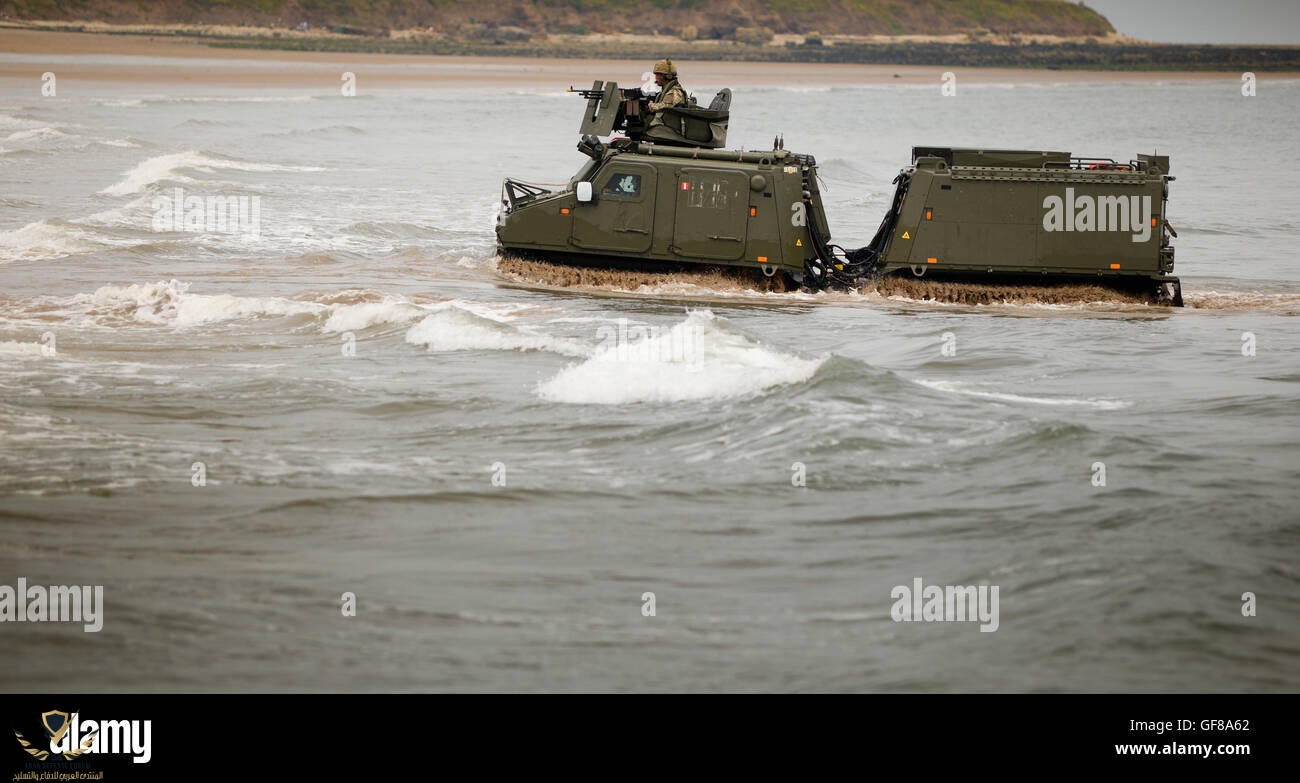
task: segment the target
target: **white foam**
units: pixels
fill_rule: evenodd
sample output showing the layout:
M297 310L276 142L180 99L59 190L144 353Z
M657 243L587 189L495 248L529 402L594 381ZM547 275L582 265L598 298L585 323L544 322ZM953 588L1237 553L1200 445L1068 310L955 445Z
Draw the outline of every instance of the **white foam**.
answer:
M142 226L151 226L153 210L152 203L152 196L146 194L122 206L94 213L85 217L76 219L75 223L114 227L127 227L138 228Z
M15 132L6 137L5 141L28 141L51 140L71 137L52 126L19 131Z
M331 306L329 317L321 327L321 331L328 333L339 333L348 331L361 330L375 326L408 322L428 314L427 310L404 300L387 298L383 301Z
M324 305L307 302L298 302L277 297L243 297L222 294L213 296L195 295L185 295L179 300L173 323L178 326L188 326L246 319L252 317L279 317L310 314L315 315L327 309Z
M1033 397L1002 392L991 392L971 388L966 385L947 381L917 380L919 384L935 390L1006 402L1053 406L1067 406L1088 407L1103 410L1117 410L1131 407L1131 402L1119 400L1061 398L1047 398Z
M570 366L537 387L538 396L550 401L583 404L615 404L720 399L756 394L773 387L804 382L813 376L826 358L805 359L762 344L726 326L709 311L694 311L682 322L663 332L633 335L634 328L619 329L613 334L603 329L602 345L584 362Z
M19 260L43 260L90 252L99 249L100 245L91 241L86 233L68 225L54 224L41 220L7 232L0 232L0 262Z
M536 310L537 306L532 304L516 302L483 302L471 300L455 299L438 305L433 309L458 308L483 318L500 323L506 323L517 320L522 312Z
M17 128L24 128L29 127L34 124L33 121L12 116L13 115L0 114L0 129Z
M506 323L477 314L456 303L447 303L436 308L419 323L409 329L405 338L409 344L427 346L430 351L459 351L482 350L511 351L545 351L577 356L585 356L590 352L580 344L544 333L525 331Z
M4 341L0 343L0 354L11 355L34 356L40 356L44 355L45 346L38 342L34 343L28 343L12 341Z
M125 174L125 179L100 191L104 194L118 196L129 195L141 192L150 185L166 180L189 182L194 180L178 175L180 170L195 169L210 173L215 170L231 170L257 172L313 172L325 170L318 167L308 167L261 163L216 158L196 151L192 150L156 156L146 159Z
M241 297L224 294L216 295L187 294L189 284L174 279L168 282L101 287L92 294L73 297L74 303L94 311L143 323L161 325L189 326L255 317L318 314L328 309L323 304L298 302L277 297Z

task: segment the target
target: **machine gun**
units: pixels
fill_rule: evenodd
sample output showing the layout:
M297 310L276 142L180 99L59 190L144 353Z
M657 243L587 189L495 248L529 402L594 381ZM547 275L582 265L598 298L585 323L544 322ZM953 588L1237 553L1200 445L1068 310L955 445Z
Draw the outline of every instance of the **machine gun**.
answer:
M598 81L593 84L593 89L576 89L571 85L566 92L580 94L582 98L589 100L592 99L603 99L606 93L605 89L596 86L602 83ZM648 102L648 98L644 94L640 88L623 88L618 90L623 100L635 99L642 103ZM612 83L616 88L616 83Z
M616 82L604 82L597 80L590 89L580 90L570 87L568 91L579 94L589 102L579 133L583 136L608 136L615 131L625 132L632 141L714 149L724 147L731 99L730 89L721 89L707 108L692 105L664 108L659 114L662 121L651 125L651 119L657 114L648 110L650 99L638 88L620 89Z
M578 90L570 86L568 91L579 94L588 101L587 111L580 131L581 135L607 136L616 131L626 132L629 137L640 140L649 113L646 107L649 101L639 88L620 89L616 82L604 82L596 80L591 89Z

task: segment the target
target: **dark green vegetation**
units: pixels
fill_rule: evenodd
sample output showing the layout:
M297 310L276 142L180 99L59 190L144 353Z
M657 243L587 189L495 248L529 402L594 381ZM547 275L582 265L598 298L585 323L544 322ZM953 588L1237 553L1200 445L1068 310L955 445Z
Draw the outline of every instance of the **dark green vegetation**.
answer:
M1070 43L1022 44L914 42L841 44L834 46L757 46L734 44L707 46L678 46L666 52L662 44L648 44L557 40L525 42L354 38L285 39L235 38L213 42L214 47L407 54L466 55L612 59L657 59L666 55L680 61L701 60L1040 68L1090 70L1300 71L1300 47Z
M374 31L432 27L450 35L464 25L514 26L535 34L639 33L680 35L689 26L702 39L732 38L738 28L769 29L777 33L805 33L818 30L850 35L942 34L976 31L1065 35L1102 35L1114 31L1104 17L1084 5L1059 0L204 0L3 0L0 10L17 19L169 24L230 24L295 26L304 21L317 28L343 26Z
M1113 70L1300 71L1300 47L1267 46L1163 45L1115 41L1110 23L1085 5L1057 0L235 0L0 0L0 11L16 21L61 20L61 29L78 29L83 22L165 26L149 34L201 36L219 47L310 51L577 58L713 60ZM828 35L951 35L957 41L828 41ZM658 34L660 39L616 40L601 36L617 33ZM228 30L199 32L198 25L247 26L247 34ZM1047 35L1074 39L1036 44L1031 35ZM773 42L776 34L795 36L791 41Z

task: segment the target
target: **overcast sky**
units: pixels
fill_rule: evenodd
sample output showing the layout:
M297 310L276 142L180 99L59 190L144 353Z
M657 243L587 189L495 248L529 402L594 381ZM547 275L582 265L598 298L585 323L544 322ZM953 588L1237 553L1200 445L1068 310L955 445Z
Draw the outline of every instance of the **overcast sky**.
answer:
M1259 43L1300 45L1300 0L1141 0L1085 0L1084 4L1102 13L1121 34L1149 41L1195 43Z

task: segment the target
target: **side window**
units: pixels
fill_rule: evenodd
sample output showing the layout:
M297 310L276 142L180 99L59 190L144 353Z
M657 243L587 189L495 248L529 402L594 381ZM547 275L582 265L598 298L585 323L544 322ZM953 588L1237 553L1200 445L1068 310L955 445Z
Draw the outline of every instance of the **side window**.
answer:
M641 190L641 175L636 174L614 173L605 183L600 192L604 195L634 197L640 196Z

